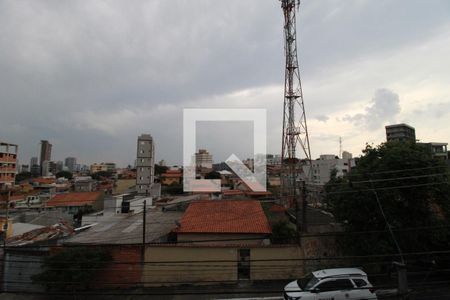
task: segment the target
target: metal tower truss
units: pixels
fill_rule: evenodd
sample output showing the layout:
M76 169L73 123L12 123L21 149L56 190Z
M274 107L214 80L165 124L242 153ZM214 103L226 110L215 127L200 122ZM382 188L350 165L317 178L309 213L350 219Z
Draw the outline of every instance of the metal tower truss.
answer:
M296 10L300 4L298 0L281 0L281 5L284 14L285 56L286 60L285 71L284 105L283 120L282 147L281 199L283 204L289 207L298 207L298 201L301 194L299 181L308 181L311 176L311 160L310 147L306 119L297 52L296 29ZM302 169L306 164L305 173Z

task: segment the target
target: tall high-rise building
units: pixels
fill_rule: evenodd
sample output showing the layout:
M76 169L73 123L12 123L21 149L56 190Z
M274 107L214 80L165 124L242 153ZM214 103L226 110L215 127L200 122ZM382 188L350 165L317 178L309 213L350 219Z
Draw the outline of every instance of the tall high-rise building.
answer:
M76 158L74 157L68 157L66 158L65 159L65 165L68 169L71 173L72 172L76 171L76 164L77 166Z
M30 168L33 166L38 165L38 157L32 157L30 160Z
M16 145L3 142L0 141L0 190L3 190L14 185L16 173L17 173L17 162L18 146Z
M41 140L40 163L41 171L41 176L43 172L42 170L43 168L43 163L46 161L51 161L51 156L52 144L51 144L46 140Z
M149 194L152 186L154 182L154 160L155 150L153 138L150 134L142 134L138 137L137 146L137 151L136 168L137 172L136 177L136 189L139 194Z
M393 141L397 141L401 142L406 141L410 141L415 142L416 140L415 130L412 126L402 123L401 124L397 124L385 126L386 134L386 138L387 142Z

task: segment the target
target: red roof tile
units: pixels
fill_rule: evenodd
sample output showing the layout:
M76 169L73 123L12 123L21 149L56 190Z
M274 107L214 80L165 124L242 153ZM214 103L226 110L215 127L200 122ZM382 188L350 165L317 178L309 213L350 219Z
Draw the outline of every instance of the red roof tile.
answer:
M214 200L212 201L197 201L190 204L181 221L181 225L176 232L180 233L248 233L271 234L271 229L269 223L259 202L252 200Z
M239 190L224 190L222 191L223 195L243 195L244 193L243 191Z
M170 173L169 172L161 174L162 177L167 178L180 178L182 177L182 173L180 172L176 172L176 173L174 172Z
M101 190L96 192L80 192L72 193L58 194L54 196L51 200L47 202L47 206L55 206L59 207L68 206L77 206L92 205L102 194Z

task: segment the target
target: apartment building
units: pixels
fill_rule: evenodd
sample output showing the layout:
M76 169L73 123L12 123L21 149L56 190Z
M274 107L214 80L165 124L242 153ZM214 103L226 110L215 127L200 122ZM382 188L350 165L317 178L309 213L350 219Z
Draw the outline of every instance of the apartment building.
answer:
M142 134L138 137L137 144L137 148L136 171L137 172L136 179L136 187L137 193L142 194L149 194L152 186L154 182L154 166L155 150L153 138L150 134Z
M13 186L15 181L15 177L17 172L17 163L18 147L17 145L4 142L0 141L0 190L3 190Z

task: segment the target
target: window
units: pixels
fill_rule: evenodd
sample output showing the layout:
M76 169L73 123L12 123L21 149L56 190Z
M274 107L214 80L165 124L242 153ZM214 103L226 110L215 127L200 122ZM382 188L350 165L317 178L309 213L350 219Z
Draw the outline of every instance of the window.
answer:
M346 290L351 289L353 288L353 284L351 283L349 279L339 279L335 280L331 280L318 285L317 287L319 290L319 292L335 291L340 290Z
M355 282L356 287L363 287L367 285L367 282L365 280L361 279L353 279L354 284Z

